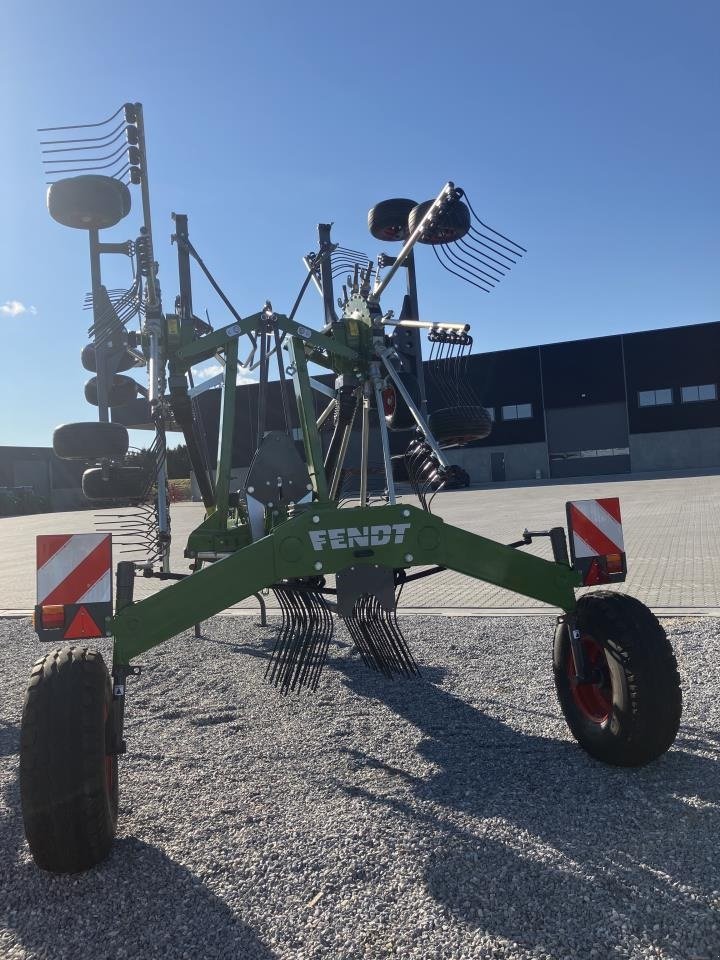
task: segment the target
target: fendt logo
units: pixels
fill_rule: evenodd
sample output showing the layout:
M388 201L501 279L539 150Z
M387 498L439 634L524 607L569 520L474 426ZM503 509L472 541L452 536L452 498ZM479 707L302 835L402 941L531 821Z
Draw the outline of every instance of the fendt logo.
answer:
M308 531L310 538L315 551L322 551L328 547L333 550L344 549L351 549L357 547L377 547L391 544L403 544L406 532L410 527L410 523L396 523L394 524L380 524L358 528L337 528L325 530L321 529Z

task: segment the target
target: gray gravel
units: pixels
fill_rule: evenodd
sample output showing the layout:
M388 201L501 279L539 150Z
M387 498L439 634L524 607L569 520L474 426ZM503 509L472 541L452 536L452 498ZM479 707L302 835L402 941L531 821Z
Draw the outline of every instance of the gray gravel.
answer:
M571 741L555 700L550 671L551 620L406 618L403 626L424 672L420 682L390 683L364 669L340 632L317 694L283 698L262 681L266 650L274 633L245 618L218 618L207 625L208 639L196 643L186 634L140 659L146 670L130 691L127 730L130 753L121 763L121 821L119 839L108 862L83 876L54 878L34 868L22 835L17 782L19 710L30 664L43 650L23 621L0 622L0 958L248 958L486 958L720 958L720 705L720 644L717 620L677 620L666 624L676 644L685 689L685 717L675 749L640 772L607 768L589 758Z

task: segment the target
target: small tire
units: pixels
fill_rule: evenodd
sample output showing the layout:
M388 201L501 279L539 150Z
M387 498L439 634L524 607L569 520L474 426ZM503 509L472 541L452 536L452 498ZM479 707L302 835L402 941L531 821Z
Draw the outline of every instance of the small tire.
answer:
M579 597L576 613L583 647L596 682L577 685L567 624L561 622L556 629L553 662L555 684L560 705L571 732L580 745L592 756L608 764L626 767L642 766L662 755L672 744L678 731L682 710L682 694L675 656L663 628L650 610L635 598L608 591L596 591Z
M454 200L448 204L442 214L434 217L433 222L427 225L419 239L420 243L431 245L447 244L463 238L470 230L471 222L469 208L460 200ZM430 200L419 204L410 211L408 218L408 230L411 235L417 228L435 201Z
M395 431L402 431L411 429L417 426L414 416L401 394L396 388L392 380L388 380L388 386L382 391L382 396L385 419L388 429ZM415 376L408 371L397 371L399 378L416 407L420 407L421 402L419 382Z
M111 380L108 391L108 405L112 407L123 406L132 402L138 396L139 384L133 378L123 375L114 375ZM98 386L97 377L93 376L87 381L84 388L85 399L90 405L98 406Z
M111 464L106 470L107 475L103 477L103 468L99 467L89 469L84 472L82 478L82 490L87 499L95 501L109 500L113 501L136 500L144 499L150 485L150 477L147 470L141 467L136 467Z
M110 678L101 654L88 648L71 646L55 650L37 661L32 670L24 702L21 726L20 775L21 804L26 837L34 860L40 868L57 873L74 873L89 869L108 856L115 836L118 810L117 755L106 755L106 727L112 699Z
M96 344L91 342L84 347L81 352L81 361L83 368L92 373L97 373L97 367ZM114 372L120 373L140 366L134 355L128 350L127 350L119 356L114 365Z
M49 186L47 196L47 206L50 214L59 224L78 229L103 229L112 227L129 214L131 207L131 197L130 190L124 182L109 176L94 174L85 174L56 181Z
M428 419L428 425L432 434L442 446L463 446L471 442L487 438L492 430L492 420L490 415L484 407L476 405L453 408L442 408L431 413Z
M62 459L79 460L120 459L128 452L129 438L127 428L121 424L98 422L68 423L57 427L53 435L53 448L55 455Z
M416 205L415 201L397 198L383 201L374 206L368 213L368 225L371 235L378 240L387 242L404 241L409 237L408 224L408 217L410 212Z

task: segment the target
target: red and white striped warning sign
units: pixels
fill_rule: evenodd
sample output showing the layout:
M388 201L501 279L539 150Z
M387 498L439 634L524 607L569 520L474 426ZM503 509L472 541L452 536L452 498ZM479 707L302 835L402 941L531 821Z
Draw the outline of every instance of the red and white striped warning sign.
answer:
M624 553L624 542L620 509L620 503L618 498L599 499L575 501L567 503L569 526L572 540L574 558L605 556Z
M110 534L70 534L66 535L42 535L37 537L37 605L100 603L112 603L112 562Z

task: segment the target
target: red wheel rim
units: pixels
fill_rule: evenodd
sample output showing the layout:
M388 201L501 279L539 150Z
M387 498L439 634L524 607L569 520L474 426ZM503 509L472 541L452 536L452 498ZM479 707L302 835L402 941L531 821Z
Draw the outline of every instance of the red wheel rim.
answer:
M566 661L566 670L574 702L585 717L595 723L602 724L610 717L612 710L612 682L605 650L594 638L588 635L582 635L581 640L588 670L593 678L593 683L577 684L576 679L575 665L571 649L568 650Z
M394 414L397 402L396 393L394 387L388 386L382 392L382 399L384 411L384 415L388 417Z

